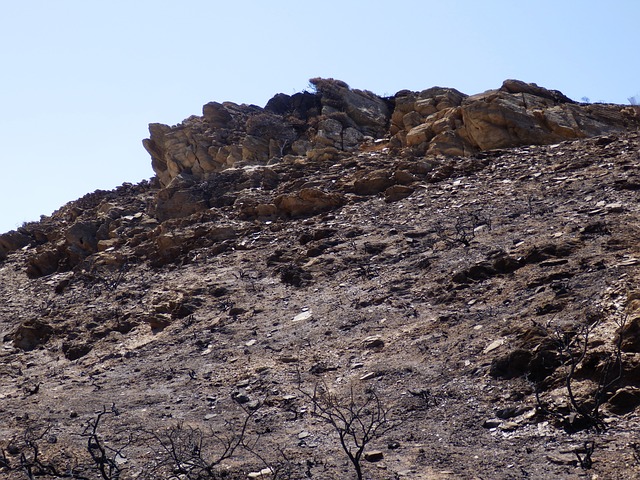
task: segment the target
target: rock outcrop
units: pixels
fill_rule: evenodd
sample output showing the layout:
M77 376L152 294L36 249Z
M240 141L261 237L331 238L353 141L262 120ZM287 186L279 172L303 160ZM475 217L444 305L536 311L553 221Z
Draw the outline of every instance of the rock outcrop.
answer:
M535 144L550 144L639 127L638 111L621 105L578 104L557 91L514 80L506 80L500 88L470 97L454 89L435 87L420 92L402 91L387 99L367 91L352 89L340 80L315 78L311 80L315 92L276 95L263 107L212 102L203 106L202 116L192 116L176 126L150 124L150 138L143 140L158 180L146 185L120 187L146 191L150 198L142 213L139 204L126 211L112 208L108 192L97 192L81 199L74 208L64 208L56 215L65 219L65 228L49 232L33 225L0 235L0 261L16 249L31 246L28 276L35 278L73 269L98 253L104 262L117 265L123 261L108 254L122 243L147 244L152 231L168 221L199 215L215 215L216 209L228 209L241 219L269 219L311 216L337 209L353 200L349 196L381 195L388 202L400 201L428 183L439 182L458 172L469 173L484 168L487 156L483 151ZM162 263L180 243L164 227L162 239L150 256ZM335 177L331 183L314 181L313 172L323 164L331 164ZM367 155L402 158L398 164L369 168ZM135 238L122 238L123 228L137 223ZM189 237L194 245L204 243L207 235L199 231Z
M638 113L631 108L619 105L593 104L578 104L559 92L516 80L506 80L499 89L469 96L451 88L434 87L420 92L404 90L389 98L384 98L367 91L352 89L340 80L315 78L310 81L316 91L298 93L293 95L277 94L263 107L212 102L205 105L201 116L191 116L175 127L159 124L150 124L150 137L142 142L152 158L152 165L162 186L168 186L174 178L183 173L205 180L213 172L249 164L264 165L286 155L305 156L317 160L335 160L343 152L351 152L377 140L396 150L404 150L415 156L470 156L482 151L535 144L549 144L621 131L638 125Z
M515 80L506 80L500 89L488 91L477 95L467 96L453 89L432 88L419 93L403 91L395 95L396 107L392 118L391 135L392 146L412 148L417 154L459 156L472 155L481 151L527 145L542 145L606 134L638 125L638 117L631 108L618 105L590 104L578 104L559 92Z
M152 166L163 186L167 186L176 177L183 172L202 178L207 178L208 174L231 167L252 164L267 164L272 158L280 158L286 154L305 156L316 150L324 151L328 148L338 151L353 151L365 140L385 136L390 115L390 102L370 92L351 89L343 82L331 79L311 79L317 93L304 92L292 95L278 94L269 101L264 109L253 105L238 105L231 102L205 104L202 116L191 116L175 127L159 124L150 124L150 138L144 140L143 145L152 157Z

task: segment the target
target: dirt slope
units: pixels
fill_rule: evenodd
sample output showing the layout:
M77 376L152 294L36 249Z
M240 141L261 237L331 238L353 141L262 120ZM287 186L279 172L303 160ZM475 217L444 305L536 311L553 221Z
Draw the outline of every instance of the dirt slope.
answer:
M158 440L167 429L195 432L224 431L226 421L237 434L247 411L251 413L245 439L264 461L242 447L221 464L228 478L243 478L268 466L287 463L290 478L342 479L355 477L333 429L313 414L313 388L329 389L347 406L351 387L358 395L373 387L393 427L364 450L383 452L381 461L361 460L367 479L640 478L638 410L640 371L638 330L639 136L634 132L557 144L486 152L470 158L424 160L392 156L381 146L320 163L299 158L263 167L236 168L206 182L188 183L181 192L205 192L215 205L191 215L159 222L155 216L161 194L154 182L95 193L66 206L41 223L26 225L20 233L30 240L0 263L0 332L4 341L0 353L0 442L3 478L29 478L23 468L38 443L40 463L102 479L87 454L87 426L101 410L98 441L115 449L129 443L116 458L123 478L182 478L224 478L190 476L174 468L152 470L165 460ZM290 215L258 207L291 201ZM83 238L95 238L95 251L87 255L72 248L85 245ZM94 235L73 234L72 225L94 225ZM300 193L306 189L334 197L311 200ZM584 448L596 442L591 456Z

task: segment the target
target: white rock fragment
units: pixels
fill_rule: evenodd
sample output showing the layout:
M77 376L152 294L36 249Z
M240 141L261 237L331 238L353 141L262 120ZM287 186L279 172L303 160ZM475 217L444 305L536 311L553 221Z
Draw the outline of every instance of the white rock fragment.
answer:
M292 322L301 322L310 320L313 316L312 310L308 310L304 311L297 315L293 318Z

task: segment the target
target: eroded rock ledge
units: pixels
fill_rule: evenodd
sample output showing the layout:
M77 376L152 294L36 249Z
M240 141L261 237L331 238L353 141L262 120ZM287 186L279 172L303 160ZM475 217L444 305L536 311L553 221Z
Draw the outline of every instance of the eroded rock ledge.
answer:
M156 123L149 125L150 137L142 142L152 158L152 165L163 187L183 172L205 180L209 174L231 167L252 164L264 164L287 155L306 156L311 160L336 159L344 152L351 152L376 142L397 151L407 151L416 156L468 156L487 150L537 144L548 144L611 133L637 127L638 113L629 106L606 104L578 104L559 92L516 80L506 80L499 89L469 96L451 88L434 87L420 92L403 90L390 97L381 97L365 90L352 89L340 80L315 78L310 81L316 91L298 93L293 95L277 94L263 108L253 105L240 105L230 102L205 104L202 116L192 116L173 127Z

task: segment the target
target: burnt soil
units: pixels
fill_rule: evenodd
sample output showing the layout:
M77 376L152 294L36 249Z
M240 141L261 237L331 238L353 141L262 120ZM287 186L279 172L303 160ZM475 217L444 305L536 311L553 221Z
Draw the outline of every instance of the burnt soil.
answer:
M638 409L640 374L640 349L633 330L639 271L639 135L630 133L550 145L487 152L474 158L434 159L426 167L423 160L397 157L380 147L323 163L291 159L269 166L269 184L224 185L223 202L187 217L158 222L152 215L159 190L154 181L91 194L24 228L38 240L9 254L0 267L0 464L2 479L30 478L20 464L29 460L37 443L40 462L95 478L104 478L89 466L86 426L104 411L98 430L100 443L123 451L116 457L124 479L143 478L156 468L155 478L197 478L157 465L165 461L157 440L168 431L237 433L250 411L244 447L220 464L219 478L243 478L268 466L287 464L289 478L345 479L356 478L333 429L314 414L313 389L330 391L346 406L352 389L358 397L374 390L392 428L368 444L365 452L380 451L383 459L361 460L366 479L640 478ZM99 218L111 214L110 239L94 253L44 276L33 271L34 260L74 222ZM267 202L276 195L311 187L344 195L345 204L316 215L257 217L240 210L239 197ZM376 170L411 172L411 195L400 199L354 192L354 181ZM202 456L214 455L220 445L210 439ZM247 168L244 175L262 176L261 168Z

